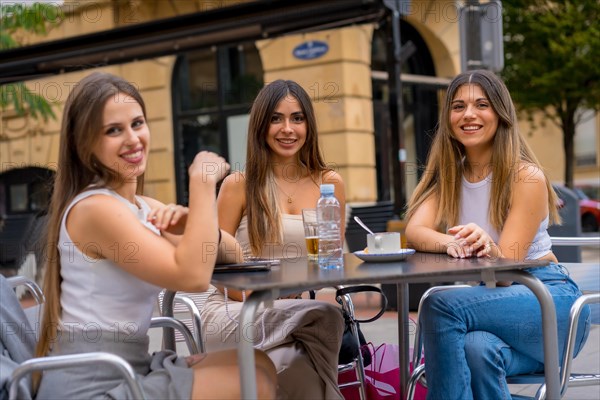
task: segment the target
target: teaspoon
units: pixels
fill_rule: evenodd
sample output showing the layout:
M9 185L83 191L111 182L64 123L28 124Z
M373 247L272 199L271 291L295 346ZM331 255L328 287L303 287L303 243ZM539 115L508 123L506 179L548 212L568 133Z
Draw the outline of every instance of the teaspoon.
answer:
M375 235L374 234L362 221L358 216L354 216L354 220L364 229L371 234Z

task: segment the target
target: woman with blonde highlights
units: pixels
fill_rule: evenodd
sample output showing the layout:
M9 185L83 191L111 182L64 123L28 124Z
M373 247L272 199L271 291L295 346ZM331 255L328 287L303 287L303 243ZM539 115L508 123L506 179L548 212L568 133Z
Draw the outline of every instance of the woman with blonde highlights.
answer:
M449 85L425 172L413 194L408 206L406 234L410 246L420 251L445 253L456 258L476 257L507 258L518 260L545 260L550 263L548 267L526 269L546 285L555 302L559 329L559 343L563 343L567 333L570 306L582 294L553 254L547 228L550 223L558 223L557 198L540 164L518 130L516 113L508 90L502 81L490 71L479 70L459 74ZM507 376L544 371L540 306L533 293L523 285L499 281L499 288L491 289L481 286L437 292L427 298L421 308L419 316L423 331L429 399L498 399L511 397L506 382ZM589 331L589 308L581 314L575 354L582 348Z
M114 75L96 72L82 79L69 95L65 105L62 123L58 167L50 209L47 239L49 252L45 280L46 304L37 351L38 356L104 351L119 355L129 362L137 373L145 395L150 399L240 398L239 380L230 378L239 373L235 351L194 355L185 359L169 351L148 354L149 339L147 333L158 294L162 288L190 291L207 290L216 260L238 261L242 254L225 254L221 249L235 243L234 237L218 229L216 206L216 185L227 173L229 165L215 153L200 152L189 168L190 203L188 208L173 204L167 205L140 194L150 146L150 135L143 98L132 84ZM94 366L44 372L36 399L129 398L130 394L121 375L109 368ZM262 352L257 351L256 366L259 397L275 398L275 371L271 362ZM198 243L218 243L220 251L206 252L200 258Z

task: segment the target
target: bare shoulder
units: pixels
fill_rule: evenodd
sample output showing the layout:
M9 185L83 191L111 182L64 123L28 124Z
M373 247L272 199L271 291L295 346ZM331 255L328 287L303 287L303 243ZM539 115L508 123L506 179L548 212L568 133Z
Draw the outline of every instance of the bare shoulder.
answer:
M68 226L76 229L80 228L89 234L90 230L85 228L94 225L95 229L91 231L99 234L106 229L110 230L114 228L114 223L120 221L126 220L133 216L126 204L114 197L102 194L94 194L79 201L72 207L67 219Z
M127 206L123 202L112 196L104 194L94 194L79 201L72 207L71 212L86 213L92 214L96 213L100 213L112 210L127 210ZM93 215L89 215L88 217L93 217Z
M524 162L519 165L515 182L515 194L519 196L535 196L532 198L545 198L547 195L546 177L543 170L537 165L530 163L524 163Z
M522 162L519 166L517 173L517 177L516 182L519 184L533 185L537 185L545 187L546 183L546 177L544 172L541 167L535 164Z
M226 177L223 181L221 185L221 190L225 190L229 192L240 193L245 192L246 183L246 179L244 174L239 171L235 171Z
M327 170L322 173L322 182L324 183L337 185L339 184L343 185L344 183L343 179L340 174L333 170Z
M221 219L224 212L233 212L234 209L243 212L246 202L246 182L245 175L238 171L236 171L226 177L222 183L219 190L217 202L217 205L220 211L219 214Z

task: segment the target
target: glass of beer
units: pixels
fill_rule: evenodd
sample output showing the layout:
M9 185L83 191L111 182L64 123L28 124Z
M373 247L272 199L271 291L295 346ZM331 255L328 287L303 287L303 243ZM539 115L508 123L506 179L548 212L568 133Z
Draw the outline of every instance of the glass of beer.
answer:
M305 238L307 249L307 255L308 259L314 260L318 259L318 253L319 243L317 225L316 209L312 208L308 209L302 209L302 214L304 230Z

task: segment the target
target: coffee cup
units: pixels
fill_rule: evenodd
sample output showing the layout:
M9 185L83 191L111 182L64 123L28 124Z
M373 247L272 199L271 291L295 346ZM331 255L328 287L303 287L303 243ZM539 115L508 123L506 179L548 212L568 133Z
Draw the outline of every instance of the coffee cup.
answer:
M367 237L367 246L369 254L383 254L396 253L400 251L401 247L401 237L399 232L378 232L380 233L368 234Z

